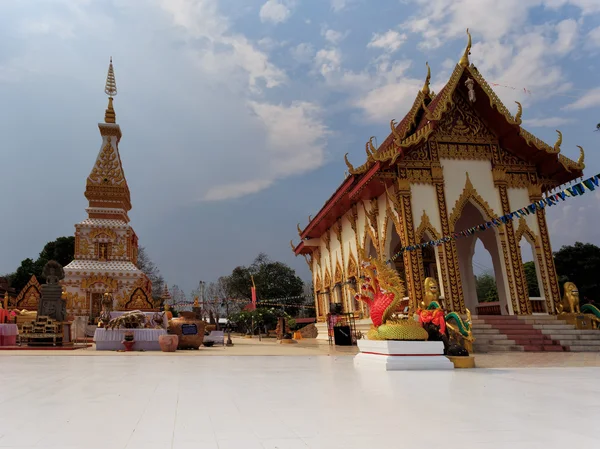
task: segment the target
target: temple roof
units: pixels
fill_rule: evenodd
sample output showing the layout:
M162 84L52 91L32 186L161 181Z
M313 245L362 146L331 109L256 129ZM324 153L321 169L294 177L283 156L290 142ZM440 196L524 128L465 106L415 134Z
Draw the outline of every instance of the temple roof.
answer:
M552 179L553 184L542 186L547 190L581 177L585 167L583 150L580 146L579 161L574 161L560 154L562 139L560 132L556 144L551 146L536 137L521 127L522 107L517 101L517 114L513 116L482 76L474 65L469 63L471 40L470 33L468 43L463 55L446 84L437 95L430 92L429 85L430 74L429 67L425 84L417 94L410 110L398 124L394 119L390 123L390 133L377 149L373 144L373 137L368 141L365 148L367 159L364 164L356 168L349 162L346 153L345 160L350 176L344 181L307 227L299 232L301 239L318 238L326 230L354 204L361 199L369 199L382 194L394 179L380 175L421 143L427 141L445 115L454 106L454 93L460 90L465 94L467 90L466 83L471 81L477 100L471 104L476 113L495 134L502 148L520 158L535 164L539 174L547 179ZM302 244L295 249L296 254L311 252L313 248ZM370 182L376 178L381 182Z
M114 219L87 218L74 226L85 226L103 228L119 228L126 229L130 228L129 224L122 220Z
M98 272L96 271L109 272L126 272L143 274L143 272L136 267L131 261L104 261L84 260L78 259L80 260L74 260L64 267L64 270L69 271L91 271Z

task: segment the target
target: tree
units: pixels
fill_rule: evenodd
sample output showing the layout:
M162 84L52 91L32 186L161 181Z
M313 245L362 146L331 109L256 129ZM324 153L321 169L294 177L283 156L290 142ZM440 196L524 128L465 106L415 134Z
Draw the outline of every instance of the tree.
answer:
M499 298L495 278L492 274L488 273L484 273L478 276L475 276L476 287L477 297L479 302L494 302L499 301Z
M48 261L54 260L61 264L63 267L69 264L74 258L75 240L74 236L60 237L53 241L47 243L43 248L36 261L30 258L23 260L15 272L7 276L12 287L18 292L28 283L32 275L36 276L40 282L43 282L42 272L43 268Z
M523 264L528 290L528 297L540 297L540 292L538 282L537 274L535 264L532 260Z
M597 298L600 291L600 278L598 274L600 271L600 247L589 243L576 242L573 246L562 246L559 251L554 253L554 259L557 272L561 285L568 281L573 282L578 288L582 303L587 302L583 299L593 300Z
M304 282L298 277L293 269L284 263L271 261L266 254L260 253L249 267L240 266L234 269L231 275L226 278L225 283L227 296L237 299L251 300L252 277L254 277L257 295L257 302L273 300L292 305L298 305L304 302L303 294ZM297 307L283 307L289 313L297 313ZM280 300L289 297L293 299Z
M205 292L205 298L203 314L211 314L218 323L219 318L224 317L228 318L231 314L239 312L240 308L240 302L231 299L227 291L228 286L227 282L227 278L222 276L218 278L216 282L210 282L207 286Z
M46 244L39 256L37 263L42 265L42 268L49 260L54 260L61 264L63 267L69 264L74 259L75 247L75 236L70 236L68 237L60 237L53 241Z
M145 247L140 246L138 249L138 257L136 267L147 275L152 284L152 295L154 300L159 300L161 299L164 286L164 279L158 268L150 258L146 251Z
M178 285L173 285L170 290L171 292L171 303L172 305L176 305L187 301L187 298L185 292L178 287Z

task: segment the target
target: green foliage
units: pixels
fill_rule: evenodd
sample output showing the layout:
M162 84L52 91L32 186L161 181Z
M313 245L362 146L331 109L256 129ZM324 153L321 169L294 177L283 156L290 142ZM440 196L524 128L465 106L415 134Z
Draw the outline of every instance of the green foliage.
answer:
M492 274L488 273L484 273L478 276L475 276L476 288L477 296L479 302L494 302L499 301L499 298L495 278Z
M47 243L41 251L37 260L29 258L23 260L15 272L7 276L13 288L18 292L24 287L34 274L40 282L44 282L42 275L43 268L48 261L54 260L61 264L63 267L69 264L73 260L74 256L75 238L71 236L69 237L60 237L53 241Z
M597 300L600 292L600 258L600 247L589 243L585 244L577 241L573 246L564 246L558 251L554 253L554 259L557 272L561 285L568 281L573 282L578 288L582 304L590 300Z
M540 297L540 292L538 282L537 274L534 261L530 261L523 264L528 290L529 297Z
M235 268L230 276L226 277L223 281L227 296L237 299L242 299L251 300L252 275L254 278L257 295L257 302L259 305L261 300L268 300L289 297L293 297L302 295L304 290L304 284L301 278L297 276L294 270L284 263L271 261L264 253L260 253L251 265L247 267L242 266ZM303 297L291 300L286 300L286 303L293 304L300 304L304 303ZM286 311L293 313L297 312L297 308L287 307Z
M253 311L243 311L233 314L229 318L231 322L236 324L240 331L253 334L256 329L272 329L276 328L279 317L285 317L287 324L292 329L296 324L295 320L286 313L280 309L257 307L257 309Z

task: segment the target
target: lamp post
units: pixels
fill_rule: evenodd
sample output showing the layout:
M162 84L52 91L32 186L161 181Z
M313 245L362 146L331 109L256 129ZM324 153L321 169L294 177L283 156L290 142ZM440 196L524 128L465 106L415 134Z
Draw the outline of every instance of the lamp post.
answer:
M224 301L223 299L223 304L225 307L227 319L227 339L226 346L230 347L234 345L231 339L231 324L229 318L229 302L226 298Z

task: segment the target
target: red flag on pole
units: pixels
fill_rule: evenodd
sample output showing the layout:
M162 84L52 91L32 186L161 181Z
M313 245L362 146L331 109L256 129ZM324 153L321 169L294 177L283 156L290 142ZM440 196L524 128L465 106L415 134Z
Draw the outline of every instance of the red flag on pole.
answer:
M252 283L251 291L252 305L252 309L255 310L256 310L256 299L257 301L256 294L256 289L253 277L251 277Z

